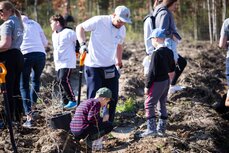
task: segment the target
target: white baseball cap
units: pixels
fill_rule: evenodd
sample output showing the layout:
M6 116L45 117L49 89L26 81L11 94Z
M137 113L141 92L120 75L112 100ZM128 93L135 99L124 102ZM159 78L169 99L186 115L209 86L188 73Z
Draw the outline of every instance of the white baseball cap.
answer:
M117 8L116 6L115 13L118 17L119 17L122 22L131 23L132 23L130 17L130 11L127 7L123 6L118 6Z

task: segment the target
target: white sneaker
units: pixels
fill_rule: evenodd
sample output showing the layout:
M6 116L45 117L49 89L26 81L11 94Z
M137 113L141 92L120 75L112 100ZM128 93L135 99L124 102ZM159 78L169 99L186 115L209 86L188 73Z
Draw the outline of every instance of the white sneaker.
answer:
M152 131L147 129L147 130L138 136L141 138L142 138L150 136L154 137L158 134L157 133L156 131Z
M102 137L98 139L93 141L92 145L92 149L96 151L103 149L103 143L102 145L103 137Z
M176 92L176 91L180 91L184 89L186 87L182 86L174 85L172 86L170 86L168 93L168 94L172 94Z

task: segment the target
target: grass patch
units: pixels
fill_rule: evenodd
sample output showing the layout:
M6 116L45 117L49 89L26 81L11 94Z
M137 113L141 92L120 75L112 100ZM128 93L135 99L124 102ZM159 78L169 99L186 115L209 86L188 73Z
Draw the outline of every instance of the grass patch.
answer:
M125 112L132 112L134 109L134 104L135 102L133 98L131 97L130 96L127 100L123 101L121 101L121 102L117 104L116 111L116 112L120 113Z

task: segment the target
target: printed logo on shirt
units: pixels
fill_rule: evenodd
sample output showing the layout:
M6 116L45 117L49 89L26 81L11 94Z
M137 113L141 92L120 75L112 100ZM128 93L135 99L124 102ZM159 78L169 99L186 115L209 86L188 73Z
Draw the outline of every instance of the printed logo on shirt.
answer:
M23 32L20 28L16 29L18 30L17 35L18 36L23 36Z

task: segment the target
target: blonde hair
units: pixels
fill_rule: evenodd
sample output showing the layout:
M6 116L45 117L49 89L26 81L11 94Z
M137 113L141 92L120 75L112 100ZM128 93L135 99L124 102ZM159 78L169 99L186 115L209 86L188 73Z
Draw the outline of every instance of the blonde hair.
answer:
M1 2L0 3L1 5L2 3L3 8L7 10L11 10L12 14L14 14L19 18L21 26L22 26L22 29L24 29L22 21L21 15L19 11L19 10L16 9L13 4L9 1L3 1Z

